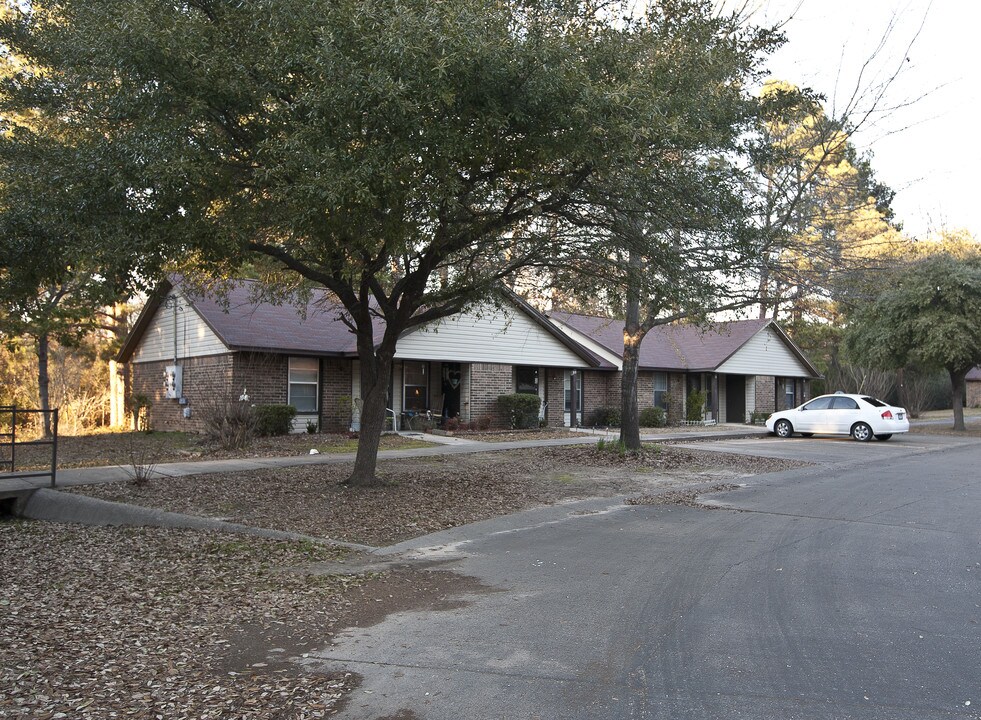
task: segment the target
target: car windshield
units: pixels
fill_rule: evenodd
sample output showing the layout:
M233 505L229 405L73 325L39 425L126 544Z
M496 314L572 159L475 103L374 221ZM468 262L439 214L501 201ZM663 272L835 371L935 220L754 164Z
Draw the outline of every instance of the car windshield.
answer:
M887 404L874 398L870 397L862 397L861 399L866 402L875 407L886 407Z

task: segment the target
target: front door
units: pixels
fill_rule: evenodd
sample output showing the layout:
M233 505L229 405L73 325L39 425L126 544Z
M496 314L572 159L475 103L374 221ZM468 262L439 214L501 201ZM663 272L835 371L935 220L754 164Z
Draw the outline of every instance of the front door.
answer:
M739 375L727 375L725 381L726 415L726 422L731 423L741 423L746 422L746 391L745 376Z
M442 411L442 418L451 418L460 416L461 394L461 386L462 376L460 363L442 363L442 378L441 391L443 396Z

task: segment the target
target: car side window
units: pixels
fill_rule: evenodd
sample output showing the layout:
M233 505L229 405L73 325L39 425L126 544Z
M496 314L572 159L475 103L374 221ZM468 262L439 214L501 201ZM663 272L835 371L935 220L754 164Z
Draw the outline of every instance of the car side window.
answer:
M854 399L846 397L835 397L833 401L832 409L845 409L850 410L859 409L859 405Z
M802 406L802 410L808 411L813 410L820 410L829 409L831 402L833 398L829 397L820 397Z

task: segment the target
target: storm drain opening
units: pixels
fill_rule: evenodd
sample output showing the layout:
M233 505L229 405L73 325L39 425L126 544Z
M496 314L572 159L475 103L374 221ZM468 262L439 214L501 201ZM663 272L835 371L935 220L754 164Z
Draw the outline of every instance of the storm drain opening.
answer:
M4 520L8 520L16 517L16 507L17 497L6 497L4 498L0 498L0 521Z

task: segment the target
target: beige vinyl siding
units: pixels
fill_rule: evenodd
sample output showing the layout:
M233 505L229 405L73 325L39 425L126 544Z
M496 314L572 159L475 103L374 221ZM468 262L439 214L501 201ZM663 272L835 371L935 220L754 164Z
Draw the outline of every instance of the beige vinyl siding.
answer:
M521 311L503 312L488 306L483 311L466 313L448 318L413 332L399 339L395 358L419 360L436 360L450 362L474 362L509 365L533 365L549 367L588 367L585 362Z
M196 310L181 296L177 294L176 330L174 308L165 303L156 311L133 356L133 363L155 362L174 359L176 337L177 359L201 357L226 353L230 351L198 314Z
M779 336L771 327L767 326L748 341L731 357L717 369L718 373L752 375L768 375L784 377L810 377L810 373Z

